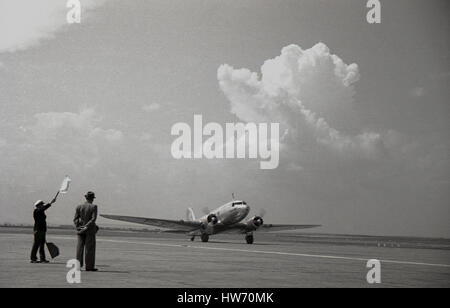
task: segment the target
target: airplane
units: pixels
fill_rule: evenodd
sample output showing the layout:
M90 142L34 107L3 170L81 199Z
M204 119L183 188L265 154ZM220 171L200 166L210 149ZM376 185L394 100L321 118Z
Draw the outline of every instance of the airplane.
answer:
M246 220L246 218L250 211L250 207L245 201L239 200L233 200L212 211L196 220L193 209L188 207L188 215L187 220L172 220L152 218L125 216L117 215L101 214L100 216L109 219L160 227L170 229L164 232L185 233L191 237L191 241L194 241L195 237L199 236L202 242L208 242L210 235L222 233L230 233L245 234L245 239L248 244L253 244L254 240L253 232L258 231L275 231L294 230L318 227L321 225L304 225L282 224L265 224L261 215L256 215Z

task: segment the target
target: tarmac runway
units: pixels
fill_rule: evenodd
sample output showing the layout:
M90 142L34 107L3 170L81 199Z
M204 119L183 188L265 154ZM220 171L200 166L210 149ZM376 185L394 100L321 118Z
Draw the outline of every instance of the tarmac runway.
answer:
M47 264L29 264L29 255L32 242L32 230L25 228L0 228L0 287L178 287L182 288L229 287L262 287L266 288L301 287L450 287L450 251L447 247L417 248L381 247L361 243L349 245L331 241L325 242L315 241L313 236L308 241L288 240L279 241L282 235L273 236L262 234L255 234L255 244L247 245L241 236L223 236L211 237L210 242L204 243L197 240L193 242L183 235L169 235L162 233L110 232L106 231L100 232L97 238L97 265L99 272L81 272L81 284L69 284L66 280L67 271L66 262L74 257L76 241L73 231L52 229L48 231L47 240L55 243L59 246L61 255ZM366 264L368 259L377 259L381 261L381 284L367 284L366 277L368 270Z

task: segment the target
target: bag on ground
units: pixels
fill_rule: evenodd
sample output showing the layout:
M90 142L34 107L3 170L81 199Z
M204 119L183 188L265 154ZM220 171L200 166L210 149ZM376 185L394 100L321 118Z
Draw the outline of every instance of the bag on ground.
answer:
M52 259L53 259L59 255L59 249L55 244L50 242L51 243L46 243L48 250Z

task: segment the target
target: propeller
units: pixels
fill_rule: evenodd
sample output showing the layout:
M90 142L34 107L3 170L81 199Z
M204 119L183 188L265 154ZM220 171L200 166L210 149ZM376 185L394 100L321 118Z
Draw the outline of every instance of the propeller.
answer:
M216 215L214 214L210 214L209 216L208 214L207 221L208 223L212 223L214 226L218 221L218 219Z
M263 217L265 216L266 212L266 210L262 208L263 209L260 209L258 216Z
M254 218L253 216L253 224L257 227L259 227L264 224L264 222L263 218L259 216L255 216Z

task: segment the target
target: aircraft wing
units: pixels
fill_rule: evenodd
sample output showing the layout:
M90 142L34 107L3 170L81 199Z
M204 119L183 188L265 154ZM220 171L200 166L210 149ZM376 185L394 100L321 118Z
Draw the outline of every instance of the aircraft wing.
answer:
M159 219L153 218L138 217L115 215L99 215L108 219L116 220L134 223L159 227L164 228L172 229L178 231L186 231L186 232L195 230L201 227L201 223L196 221L174 220Z
M297 225L279 224L263 224L259 229L258 227L257 231L269 232L278 231L297 230L319 227L322 225Z

